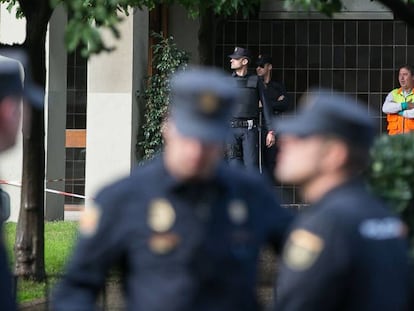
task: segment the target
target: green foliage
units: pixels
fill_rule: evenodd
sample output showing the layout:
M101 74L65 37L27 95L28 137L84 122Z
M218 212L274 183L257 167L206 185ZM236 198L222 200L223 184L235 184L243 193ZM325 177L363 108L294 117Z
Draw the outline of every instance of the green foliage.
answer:
M6 9L10 12L12 11L13 7L17 6L16 7L16 18L23 18L24 16L24 15L19 5L18 4L18 0L0 0L0 3L5 3L7 4Z
M398 213L408 226L410 230L409 234L412 242L412 255L414 255L414 133L391 136L384 134L377 139L372 149L372 163L369 172L369 182L372 190L390 204L391 207Z
M84 57L103 51L110 51L114 49L114 46L108 46L103 40L100 31L104 29L110 31L115 38L119 38L120 34L118 28L119 23L122 19L120 13L128 14L128 8L135 8L141 9L145 8L152 9L157 5L163 3L168 4L179 3L188 11L189 16L196 17L201 15L208 9L212 9L216 14L226 16L233 14L240 11L245 17L260 5L260 0L211 0L207 1L203 0L50 0L53 7L62 3L68 12L69 19L66 30L65 38L65 42L69 52L74 51L79 45L83 47L81 52ZM17 1L15 0L0 0L1 1Z
M153 62L153 67L155 70L155 74L148 78L147 88L145 90L143 96L146 103L145 110L144 123L142 127L143 131L143 139L137 143L137 152L141 149L145 159L151 158L161 147L163 142L161 132L162 123L167 113L169 88L169 79L170 75L180 68L185 68L189 58L188 53L179 49L173 41L173 37L163 38L161 34L153 33L152 36L160 41L152 47L154 55Z

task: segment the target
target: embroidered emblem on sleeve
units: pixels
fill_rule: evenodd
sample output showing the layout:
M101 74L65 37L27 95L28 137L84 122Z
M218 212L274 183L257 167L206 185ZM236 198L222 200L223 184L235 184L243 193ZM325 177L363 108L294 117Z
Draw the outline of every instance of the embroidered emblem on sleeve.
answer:
M324 247L324 242L322 238L315 234L306 230L302 229L297 229L292 232L289 237L284 253L283 258L286 265L293 270L299 271L303 271L308 269L314 264Z
M407 229L399 219L392 217L388 217L386 218L377 218L367 219L362 222L359 227L359 232L364 238L378 240L383 240L401 238L405 237L407 233Z

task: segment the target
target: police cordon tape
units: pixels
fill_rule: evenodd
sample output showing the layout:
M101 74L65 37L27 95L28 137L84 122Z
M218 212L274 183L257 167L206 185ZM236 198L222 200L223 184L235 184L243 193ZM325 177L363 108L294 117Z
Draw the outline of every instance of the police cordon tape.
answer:
M47 188L45 188L45 192L53 193L61 195L79 198L87 200L92 199L93 201L93 198L90 198L83 195L70 193L63 191L56 190ZM4 184L13 186L17 187L21 187L21 183L16 181L12 181L0 180L0 184ZM54 179L53 181L55 181Z

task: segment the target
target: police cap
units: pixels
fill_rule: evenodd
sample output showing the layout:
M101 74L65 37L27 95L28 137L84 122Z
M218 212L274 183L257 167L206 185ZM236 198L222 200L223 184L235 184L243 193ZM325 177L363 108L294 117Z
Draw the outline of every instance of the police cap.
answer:
M43 89L37 86L31 81L28 69L26 56L23 52L15 50L0 50L0 100L7 96L14 95L25 97L32 106L39 109L43 108L44 93Z
M225 140L229 130L229 121L233 107L238 95L237 90L232 79L222 71L205 67L199 67L195 68L190 68L174 75L171 80L170 105L170 117L177 129L182 135L192 137L209 142L221 142Z
M259 67L260 66L267 64L272 64L272 59L270 55L262 54L260 54L257 59L256 63Z
M353 99L343 94L322 89L312 89L302 99L302 104L297 115L291 119L279 120L275 125L279 133L284 134L290 134L301 137L305 137L315 135L325 135L337 137L345 141L356 145L370 147L374 139L376 131L372 120L369 116L367 110L364 106Z
M235 47L235 48L232 54L228 55L229 58L235 59L246 58L250 59L251 57L249 50L241 47Z

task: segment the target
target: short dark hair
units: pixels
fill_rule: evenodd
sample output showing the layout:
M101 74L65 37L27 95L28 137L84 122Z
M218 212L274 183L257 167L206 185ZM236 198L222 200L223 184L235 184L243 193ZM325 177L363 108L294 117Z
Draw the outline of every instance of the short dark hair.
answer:
M414 75L414 70L413 66L412 66L409 64L403 64L405 65L400 66L398 70L398 73L401 69L405 69L409 71L411 75Z
M355 175L359 174L363 172L367 169L369 165L371 160L370 153L369 149L362 146L358 146L347 142L348 153L348 157L346 162L345 167L347 171L350 175Z
M346 147L348 154L346 161L344 165L344 168L349 176L353 176L358 175L364 172L368 167L371 161L370 150L370 145L356 144L350 140L339 137L335 135L323 135L327 140L332 139L343 143Z

